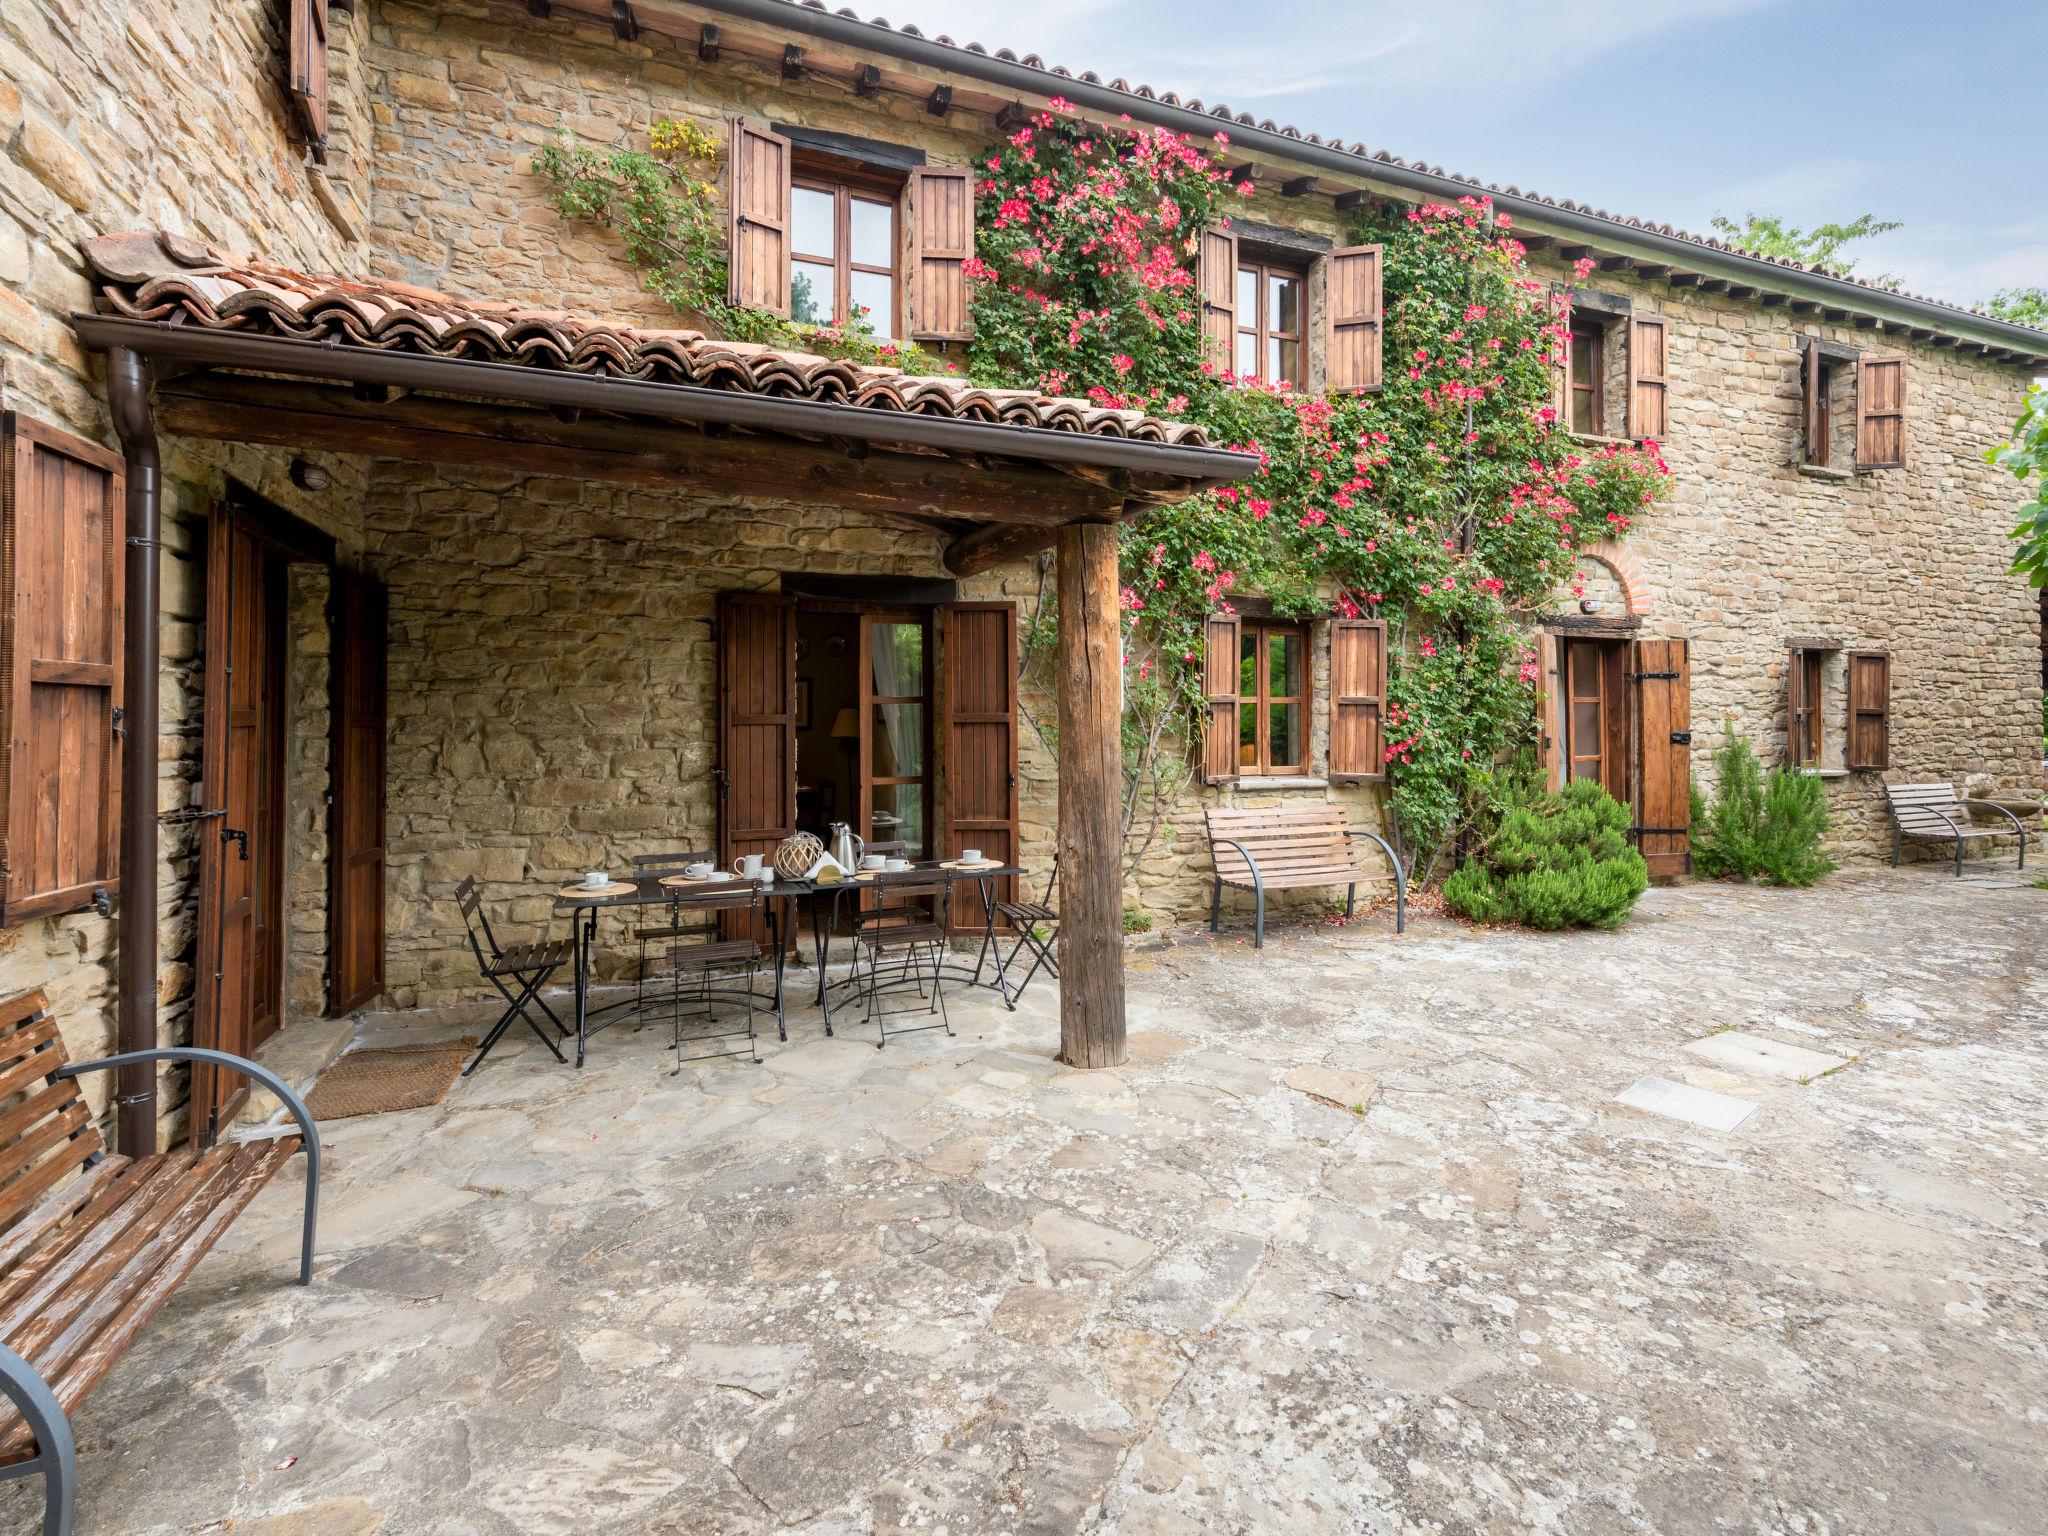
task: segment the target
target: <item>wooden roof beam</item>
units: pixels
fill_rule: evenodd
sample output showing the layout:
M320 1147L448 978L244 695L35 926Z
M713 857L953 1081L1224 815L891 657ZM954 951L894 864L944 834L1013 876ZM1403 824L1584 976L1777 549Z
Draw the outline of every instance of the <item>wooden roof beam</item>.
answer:
M641 27L628 0L612 0L611 11L612 24L615 36L619 41L632 42L639 38Z
M787 44L783 51L780 64L781 79L790 82L802 81L807 72L804 62L804 51L799 45Z
M931 115L944 118L951 109L953 98L953 86L942 84L934 87L926 101L926 110Z
M883 88L879 68L871 62L860 66L854 78L853 87L856 96L864 99L878 96Z
M706 23L700 28L697 50L700 61L708 63L716 63L720 56L720 46L718 29L715 25Z
M1315 193L1319 190L1319 178L1313 175L1302 175L1290 179L1282 183L1280 189L1282 197L1297 198Z

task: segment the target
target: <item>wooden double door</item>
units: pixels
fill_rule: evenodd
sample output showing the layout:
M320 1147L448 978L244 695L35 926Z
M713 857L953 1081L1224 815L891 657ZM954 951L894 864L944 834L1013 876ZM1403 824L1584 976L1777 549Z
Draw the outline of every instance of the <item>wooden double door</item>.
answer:
M833 605L853 616L856 639L846 659L856 670L848 750L852 755L851 795L836 819L846 821L868 842L902 842L909 857L951 857L968 847L1009 863L1018 853L1016 617L1010 603L949 603L907 608L851 603ZM769 855L796 830L799 781L797 598L749 593L721 597L717 623L719 697L718 852L725 864L749 852ZM979 929L981 912L957 901L952 915L957 930Z
M280 515L274 520L244 506L216 507L208 531L201 802L197 812L200 863L193 1043L239 1055L251 1055L284 1024L287 920L285 893L288 822L294 811L326 819L329 866L327 1012L357 1007L382 989L384 918L384 605L382 589L363 575L332 569L329 785L325 807L287 805L287 755L291 742L287 655L287 602L293 566L324 564L326 553ZM202 1064L194 1067L191 1104L194 1136L210 1140L231 1120L247 1091L246 1080Z
M1689 650L1685 640L1646 640L1579 634L1546 636L1553 657L1549 681L1553 705L1545 739L1552 783L1591 778L1632 811L1632 835L1656 879L1669 879L1688 872L1691 762Z

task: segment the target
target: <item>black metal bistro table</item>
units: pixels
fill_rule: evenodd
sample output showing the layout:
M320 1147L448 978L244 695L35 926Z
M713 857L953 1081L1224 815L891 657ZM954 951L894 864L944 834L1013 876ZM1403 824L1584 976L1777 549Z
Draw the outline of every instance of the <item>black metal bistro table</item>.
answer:
M610 909L638 911L657 906L688 910L694 902L730 895L739 890L758 888L762 894L774 964L773 1004L780 1039L787 1039L784 999L785 946L781 942L778 911L786 898L801 898L814 890L809 881L766 881L735 876L730 880L693 882L679 887L662 883L675 877L676 871L666 869L620 879L609 892L564 891L556 896L554 911L571 917L574 943L577 1067L584 1065L588 1036L640 1014L647 1006L640 996L592 1007L590 1001L590 967L597 940L599 914Z

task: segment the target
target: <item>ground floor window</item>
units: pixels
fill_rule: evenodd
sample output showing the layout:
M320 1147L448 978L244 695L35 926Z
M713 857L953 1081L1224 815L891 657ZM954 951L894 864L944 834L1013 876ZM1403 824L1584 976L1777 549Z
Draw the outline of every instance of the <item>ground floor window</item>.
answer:
M1295 623L1247 622L1242 626L1239 647L1239 772L1244 776L1300 774L1306 767L1308 719L1305 665L1308 644L1306 627Z

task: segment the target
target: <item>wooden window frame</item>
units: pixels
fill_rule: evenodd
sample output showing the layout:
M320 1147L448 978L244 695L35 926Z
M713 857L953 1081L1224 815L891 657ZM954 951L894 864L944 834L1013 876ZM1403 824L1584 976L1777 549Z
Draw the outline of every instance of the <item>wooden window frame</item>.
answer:
M1788 648L1786 765L1796 769L1818 769L1826 766L1823 710L1826 657L1837 652L1839 647L1816 645L1793 645Z
M1243 761L1241 724L1234 733L1239 743L1239 777L1246 780L1300 776L1308 773L1313 688L1310 626L1301 622L1272 619L1245 619L1239 627L1238 666L1241 679L1244 642L1255 638L1254 692L1237 694L1239 714L1247 703L1254 706L1254 755L1251 762ZM1299 759L1291 764L1277 764L1271 761L1270 705L1294 704L1299 708L1302 727ZM1270 676L1265 654L1264 639L1277 634L1296 640L1299 672L1297 693L1275 695L1270 690Z
M1577 436L1604 436L1607 423L1605 395L1606 342L1611 323L1596 316L1586 319L1575 313L1569 322L1565 380L1566 429ZM1589 426L1579 427L1574 409L1579 391L1575 375L1582 347L1588 341L1591 345L1585 349L1589 360L1589 388L1582 392L1589 395Z
M1254 275L1254 312L1248 325L1241 304L1234 315L1234 337L1252 336L1256 356L1263 369L1271 342L1292 340L1297 347L1295 373L1286 380L1267 379L1263 372L1237 377L1256 377L1269 384L1288 383L1298 390L1306 390L1308 373L1308 349L1309 269L1297 263L1261 255L1247 256L1240 246L1233 282L1248 272ZM1293 280L1300 291L1296 332L1287 332L1274 329L1269 310L1267 281L1274 276ZM1235 373L1235 341L1230 365Z
M857 273L888 278L891 309L886 340L900 344L903 338L903 281L904 183L890 177L849 170L802 155L792 160L790 180L790 211L787 260L790 266L791 301L794 305L794 265L799 262L830 265L833 271L832 325L850 325L852 275ZM851 204L857 200L888 206L891 216L890 263L886 267L854 262L851 256ZM834 201L834 250L830 255L798 250L795 244L795 196L800 190L830 194Z

